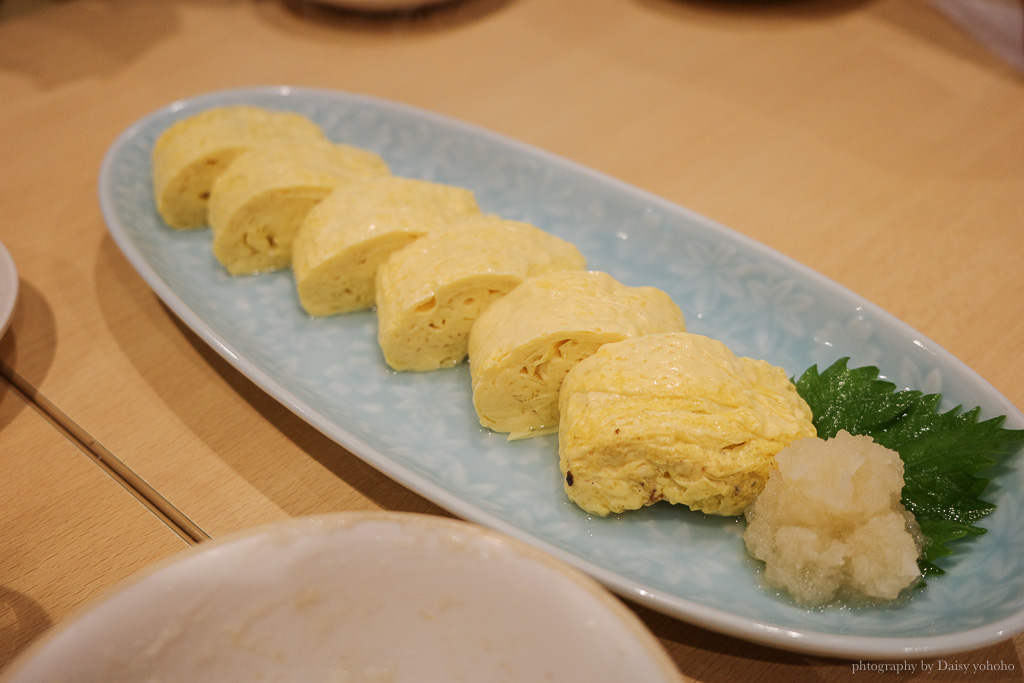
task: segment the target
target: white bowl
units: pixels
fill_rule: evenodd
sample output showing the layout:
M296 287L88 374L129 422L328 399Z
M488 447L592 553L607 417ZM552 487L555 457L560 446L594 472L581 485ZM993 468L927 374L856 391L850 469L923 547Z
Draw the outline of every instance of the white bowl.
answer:
M263 680L404 682L409 681L643 681L647 683L682 680L674 664L644 625L627 607L589 577L516 540L467 523L432 516L392 513L347 513L286 521L199 545L129 579L108 596L66 620L17 659L0 678L4 682L117 680L204 681Z

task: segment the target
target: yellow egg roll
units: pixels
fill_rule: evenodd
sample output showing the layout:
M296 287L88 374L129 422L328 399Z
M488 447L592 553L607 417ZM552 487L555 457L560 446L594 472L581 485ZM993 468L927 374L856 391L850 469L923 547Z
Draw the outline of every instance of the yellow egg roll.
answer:
M549 273L529 278L482 313L472 327L468 346L473 390L473 402L481 424L493 430L510 434L510 440L555 432L559 423L558 398L562 380L575 364L594 353L601 345L644 334L685 331L684 315L665 291L652 287L628 287L606 273L580 270Z
M470 219L427 234L392 254L378 270L376 284L376 302L378 318L378 339L386 361L393 369L423 371L453 366L465 360L470 329L479 314L530 276L557 270L585 268L585 259L574 245L529 224L488 215Z
M738 357L722 342L691 333L664 333L632 338L604 345L572 369L563 382L560 395L559 457L566 495L588 513L601 516L639 508L663 500L714 515L740 515L761 491L775 468L774 455L795 440L816 435L809 408L782 369L762 360Z
M394 176L387 176L337 188L309 212L293 243L293 269L300 303L310 315L323 316L369 308L375 304L375 273L390 254L431 231L480 214L480 210L472 192L461 187Z
M152 152L153 186L157 210L168 225L178 229L194 229L208 225L208 203L214 181L238 156L256 146L276 141L309 142L327 142L320 127L311 120L297 113L271 110L245 105L232 105L206 110L171 124L157 139Z
M310 210L337 187L389 174L388 165L377 155L367 150L344 144L299 144L282 143L259 146L240 155L214 183L209 206L209 220L213 235L213 253L232 275L254 274L291 266L293 239Z

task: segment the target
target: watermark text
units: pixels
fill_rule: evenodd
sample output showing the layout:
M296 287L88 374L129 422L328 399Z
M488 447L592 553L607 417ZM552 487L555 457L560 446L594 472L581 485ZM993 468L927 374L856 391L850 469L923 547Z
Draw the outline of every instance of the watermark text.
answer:
M998 672L1012 672L1018 670L1015 662L992 661L978 662L960 662L956 660L939 659L937 660L913 660L873 662L860 660L851 664L853 674L888 674L905 675L933 673L959 673L967 675L974 675Z

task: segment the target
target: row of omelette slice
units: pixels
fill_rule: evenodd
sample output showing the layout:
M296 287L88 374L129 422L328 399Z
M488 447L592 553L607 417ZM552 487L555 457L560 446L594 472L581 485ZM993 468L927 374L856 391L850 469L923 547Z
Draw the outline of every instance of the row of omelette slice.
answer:
M604 516L666 500L711 514L739 515L764 487L779 449L814 432L810 411L782 369L760 360L736 357L722 342L686 332L684 315L667 293L653 287L628 287L603 272L587 270L585 258L574 245L532 225L483 213L469 189L393 175L385 161L372 151L331 141L313 121L297 113L240 105L209 109L171 124L153 148L153 180L157 210L168 225L177 229L211 228L214 257L233 275L252 275L291 267L300 303L311 316L326 316L376 307L379 343L386 363L397 371L430 371L469 360L474 404L481 425L515 439L557 432L565 492L587 513Z

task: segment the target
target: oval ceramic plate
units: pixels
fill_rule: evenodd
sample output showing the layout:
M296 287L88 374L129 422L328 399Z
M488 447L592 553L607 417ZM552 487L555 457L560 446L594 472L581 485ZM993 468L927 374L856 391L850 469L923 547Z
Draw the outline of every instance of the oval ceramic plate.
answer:
M780 648L845 657L935 656L996 642L1024 629L1024 548L1019 542L1024 511L1024 458L1010 458L989 472L994 481L985 496L999 507L981 522L989 531L944 565L947 570L909 603L895 608L810 610L799 608L761 587L756 565L745 555L740 521L702 516L677 507L660 505L616 517L592 519L568 501L563 492L554 435L514 442L480 427L473 411L467 366L423 374L390 372L377 347L375 315L369 311L326 319L311 319L299 307L290 270L246 279L229 277L211 255L209 231L176 232L164 226L154 209L149 153L157 136L172 122L209 107L239 103L298 111L319 122L331 138L381 153L396 174L468 187L486 211L535 224L578 245L592 269L605 271L628 285L651 285L667 291L686 313L690 331L721 339L739 354L766 359L795 375L849 355L852 366L875 364L897 386L942 393L947 406L982 407L982 417L1008 414L1007 427L1024 428L1022 413L976 374L932 342L869 303L806 268L699 215L557 157L449 119L390 102L343 93L276 87L218 92L169 105L133 125L111 146L100 173L100 199L110 232L129 260L166 304L232 364L309 423L386 474L456 514L523 539L581 568L620 594L706 628Z
M674 663L635 614L588 577L532 547L474 525L432 516L389 513L347 513L290 520L199 545L135 577L49 634L0 677L9 683L65 681L192 681L263 680L403 682L416 681L562 681L671 683L681 680Z

